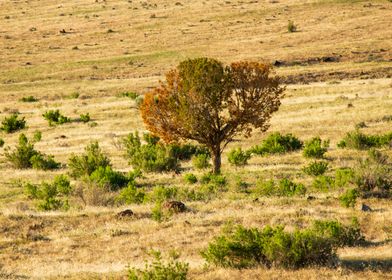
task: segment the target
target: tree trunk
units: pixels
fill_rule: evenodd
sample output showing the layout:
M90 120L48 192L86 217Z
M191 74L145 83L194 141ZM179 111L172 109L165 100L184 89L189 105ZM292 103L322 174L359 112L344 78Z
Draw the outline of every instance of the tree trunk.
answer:
M221 152L220 147L218 147L213 149L212 150L213 168L213 173L216 174L220 174L221 166Z

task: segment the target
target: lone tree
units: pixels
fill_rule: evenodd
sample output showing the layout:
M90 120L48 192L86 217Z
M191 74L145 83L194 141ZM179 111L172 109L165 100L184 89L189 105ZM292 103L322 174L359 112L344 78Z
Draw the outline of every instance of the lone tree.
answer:
M225 67L221 62L210 58L196 58L181 62L177 67L166 74L166 82L161 82L159 86L146 95L141 106L141 115L148 129L154 134L159 136L167 143L183 140L194 140L209 148L213 159L213 173L220 173L221 163L221 154L224 148L237 136L249 137L253 128L265 131L270 127L268 122L273 112L277 111L280 105L280 99L284 90L277 77L269 77L272 66L255 62L237 62Z

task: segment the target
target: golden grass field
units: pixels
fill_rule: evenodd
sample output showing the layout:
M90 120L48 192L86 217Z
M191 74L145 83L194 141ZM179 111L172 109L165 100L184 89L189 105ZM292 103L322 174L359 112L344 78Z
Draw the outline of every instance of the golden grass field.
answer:
M22 131L30 137L37 130L42 131L42 140L35 145L38 150L55 156L56 160L66 164L70 155L80 153L90 141L97 140L117 170L126 171L131 169L118 142L122 137L133 131L145 131L135 101L118 95L125 91L135 91L142 94L158 84L164 73L185 59L201 56L213 57L228 63L240 60L250 60L283 63L274 70L288 84L281 108L272 116L270 132L292 133L304 140L317 136L332 141L327 155L332 171L338 167L355 165L357 159L367 152L335 148L338 141L360 121L368 125L363 131L370 134L391 131L392 123L381 118L392 114L392 2L386 0L366 1L331 0L228 1L212 0L199 1L179 0L130 1L110 0L16 1L0 1L0 120L16 111L27 120L28 128ZM34 209L34 202L26 198L21 182L39 182L67 172L65 168L57 171L15 170L5 161L4 148L0 148L0 279L126 279L128 265L142 267L149 249L159 249L164 253L176 248L181 254L181 260L190 263L190 279L392 279L392 204L390 200L376 199L359 200L373 207L373 213L342 207L337 199L338 193L313 193L317 200L309 201L304 198L262 198L258 200L229 191L220 198L207 202L185 202L192 211L176 215L160 224L150 218L153 204L132 205L121 207L100 206L73 207L68 211L41 212ZM220 230L227 221L253 226L285 224L289 228L307 226L313 219L326 218L347 222L354 216L358 217L363 233L372 246L339 249L338 253L341 264L338 268L309 268L292 271L288 270L259 268L239 270L204 267L204 261L199 253ZM300 171L307 161L300 152L285 155L253 158L242 168L231 167L223 155L223 171L231 186L237 177L251 184L262 178L289 176L308 185L312 180ZM82 123L72 123L50 127L41 114L50 109L58 109L71 119L88 112L97 126L92 127ZM184 186L182 175L144 173L143 184ZM260 142L266 134L255 131L251 137L231 144L226 151L234 147L248 148ZM15 147L19 133L1 134L6 146ZM125 208L132 208L136 217L120 220L115 218L116 213ZM23 103L18 99L31 95L40 99L38 103ZM298 25L298 31L293 33L287 31L288 19ZM193 170L189 162L184 167L199 176L202 172ZM392 158L392 149L385 148L384 152ZM322 61L327 57L334 58L335 62Z

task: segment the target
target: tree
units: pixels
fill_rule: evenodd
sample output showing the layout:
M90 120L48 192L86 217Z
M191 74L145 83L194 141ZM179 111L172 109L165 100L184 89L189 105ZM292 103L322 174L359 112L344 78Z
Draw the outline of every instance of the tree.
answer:
M154 134L159 136L167 143L183 140L194 140L209 148L213 159L213 173L220 173L221 163L221 154L226 145L239 136L249 137L254 128L265 132L269 126L268 122L272 113L278 110L284 88L280 84L278 77L269 77L271 70L271 65L254 62L237 62L224 67L222 63L214 59L208 58L196 58L181 62L176 68L169 71L166 75L166 82L161 82L159 87L154 88L151 92L146 94L140 109L143 120L149 130Z

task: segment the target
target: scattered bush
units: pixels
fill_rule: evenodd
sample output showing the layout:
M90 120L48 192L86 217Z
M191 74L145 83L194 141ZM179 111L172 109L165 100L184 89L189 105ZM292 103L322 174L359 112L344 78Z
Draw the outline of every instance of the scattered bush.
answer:
M39 185L35 185L28 183L25 187L27 194L30 198L39 200L38 205L37 204L38 209L46 211L51 210L56 210L60 209L67 210L69 207L67 196L71 193L72 189L69 179L64 175L60 175L55 177L54 181L51 183L44 182Z
M293 21L289 20L288 23L287 28L289 33L292 33L297 31L297 27L294 23Z
M242 166L246 165L251 156L251 153L249 152L244 151L240 148L236 148L238 149L232 149L228 154L228 161L233 165L238 166Z
M142 170L148 172L158 172L177 171L179 168L179 160L175 155L173 149L169 146L162 145L158 142L159 138L146 134L144 135L144 139L147 143L142 145L141 140L137 132L129 134L124 140L124 144L126 148L127 157L129 158L129 162L134 168Z
M328 163L323 161L318 161L320 162L315 161L311 163L310 163L305 167L303 169L304 172L309 175L314 176L322 175L327 171L328 167Z
M110 165L104 167L100 166L96 169L90 174L89 179L92 182L96 183L98 186L109 189L109 190L114 191L124 187L128 185L129 182L135 179L135 177L128 177L123 174L123 173L116 171L114 171Z
M291 134L282 135L278 132L270 134L267 138L262 141L261 145L252 147L249 152L257 155L276 154L280 154L295 151L301 149L303 146L303 142L296 137Z
M91 142L85 149L85 154L80 156L74 155L71 156L68 162L68 166L70 170L70 176L74 178L79 178L83 176L89 176L96 170L100 167L107 168L105 167L110 166L110 161L108 157L104 155L99 146L98 142Z
M300 183L295 183L286 178L284 178L276 182L273 180L258 182L254 191L256 195L265 196L289 196L287 197L296 196L301 196L306 193L306 189L304 185Z
M85 113L87 114L81 114L80 117L80 121L84 123L88 123L91 119L89 113Z
M338 187L345 187L351 183L352 183L354 177L354 173L352 169L348 168L340 168L335 171L335 186Z
M208 172L209 173L204 174L200 179L200 182L203 184L211 184L215 185L219 187L224 187L227 183L226 179L223 175L219 175Z
M162 259L161 253L158 251L153 251L154 261L151 263L146 263L144 270L135 268L129 268L128 275L128 280L183 280L187 279L187 275L189 267L189 263L179 262L178 259L178 253L172 254L169 261L165 262Z
M27 97L23 97L18 101L23 102L29 103L32 102L38 102L39 100L33 96L25 96Z
M156 188L155 186L150 194L149 192L148 199L150 201L159 202L163 202L167 200L174 199L177 197L178 192L178 188L176 187L170 187L156 186Z
M42 137L42 133L39 131L35 131L33 137L33 139L35 143L41 141Z
M71 122L71 119L62 115L59 110L50 110L41 115L48 121L50 126L67 123L67 122Z
M210 156L210 153L206 147L196 146L198 145L187 144L183 145L173 144L169 146L172 151L173 155L180 160L190 160L193 156L203 154Z
M18 117L18 114L13 114L8 117L6 117L2 122L2 126L0 127L0 131L1 130L7 133L12 133L14 132L25 128L26 124L25 118L23 116L20 120Z
M184 175L184 179L187 183L191 184L195 184L198 181L196 176L194 174L190 173Z
M49 155L45 155L41 153L38 153L30 158L30 162L32 166L32 168L40 170L51 170L60 168L61 164L60 163L55 161L53 156Z
M193 166L197 169L205 169L211 166L209 162L210 160L210 156L207 154L199 154L192 157L192 162Z
M352 189L348 190L343 194L339 197L339 202L340 200L341 205L347 208L352 207L354 207L356 203L356 199L358 198L359 194L357 190L355 189Z
M310 140L305 142L304 150L303 151L303 155L308 158L323 158L325 153L326 153L329 146L329 140L323 141L319 137L315 137Z
M161 222L164 220L165 216L162 209L162 202L158 201L155 205L153 209L152 208L151 217L152 219L160 223Z
M279 226L274 228L268 225L261 230L254 228L246 228L238 226L233 229L228 230L221 235L216 237L209 244L206 250L202 251L202 255L208 263L223 267L244 268L260 265L281 267L288 268L298 268L313 265L325 265L331 263L334 259L336 255L334 246L330 240L317 235L311 230L295 230L293 233L285 232L283 227Z
M372 147L377 148L384 146L391 146L392 142L392 132L382 135L366 135L357 130L345 134L347 135L336 145L340 148L348 148L362 150L372 148Z
M330 177L331 176L320 175L315 178L312 184L312 187L320 191L327 192L335 188L335 183L334 178Z
M142 204L145 199L146 195L144 191L140 188L139 188L133 183L129 183L127 187L122 189L120 193L115 200L119 203L124 204Z
M119 95L121 97L126 97L130 98L134 100L139 97L139 94L135 92L124 92Z

